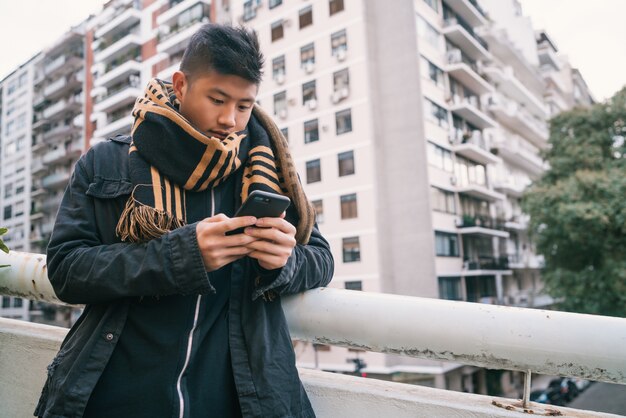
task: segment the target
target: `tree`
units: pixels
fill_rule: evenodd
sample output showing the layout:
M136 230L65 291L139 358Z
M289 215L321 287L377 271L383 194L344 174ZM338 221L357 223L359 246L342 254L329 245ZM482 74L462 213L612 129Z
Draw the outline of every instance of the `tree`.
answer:
M530 231L539 252L543 254L546 262L543 277L547 292L558 300L558 308L562 310L604 315L626 317L626 147L624 139L626 135L626 87L604 103L596 104L589 108L578 108L558 115L550 121L550 147L543 155L550 167L540 179L532 184L523 198L522 207L531 216Z

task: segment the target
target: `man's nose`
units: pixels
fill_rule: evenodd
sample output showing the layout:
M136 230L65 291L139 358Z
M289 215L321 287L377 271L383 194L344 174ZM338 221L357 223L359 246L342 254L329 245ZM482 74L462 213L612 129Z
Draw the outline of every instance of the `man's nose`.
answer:
M225 106L219 116L218 122L222 127L227 128L233 128L236 124L235 116L236 114L235 108L230 106Z

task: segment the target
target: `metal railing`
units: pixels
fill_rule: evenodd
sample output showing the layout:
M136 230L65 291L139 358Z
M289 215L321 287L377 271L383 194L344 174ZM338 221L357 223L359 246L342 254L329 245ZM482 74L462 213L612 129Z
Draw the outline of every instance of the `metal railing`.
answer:
M292 337L304 341L442 361L447 361L488 368L520 371L526 373L524 405L528 404L531 373L567 376L614 383L626 384L626 319L552 311L519 308L385 294L322 288L281 299ZM45 255L12 252L8 255L0 252L0 263L11 266L0 270L0 293L29 299L60 303L47 278Z

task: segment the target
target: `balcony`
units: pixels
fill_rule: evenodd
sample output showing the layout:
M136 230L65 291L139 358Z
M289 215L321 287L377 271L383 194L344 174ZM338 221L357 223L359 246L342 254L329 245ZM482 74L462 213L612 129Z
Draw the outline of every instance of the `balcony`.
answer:
M42 113L44 119L48 119L48 121L51 121L57 118L57 117L66 114L63 112L77 111L82 108L81 97L83 96L79 95L67 99L63 99L58 101L44 110Z
M208 13L211 4L211 0L183 0L172 6L164 12L157 17L157 26L161 27L164 25L168 25L178 18L181 13L189 9L197 4L202 3L206 12Z
M94 133L94 138L99 138L103 139L115 136L119 133L124 134L129 134L134 121L134 119L129 112L128 116L126 116L108 123L103 127L97 129Z
M452 145L452 150L457 154L484 165L493 164L499 161L500 159L491 153L482 135L481 131L464 132L458 131L452 131L450 134L450 141Z
M479 235L491 237L505 238L509 238L509 232L503 231L504 227L504 223L490 217L481 215L474 216L468 215L463 215L461 218L457 219L456 225L460 234L465 235Z
M495 66L488 66L483 68L483 72L494 84L498 85L498 90L515 101L522 104L529 111L538 117L545 119L548 113L541 96L535 96L515 75L512 67L508 66L502 69Z
M112 110L134 102L139 96L142 96L143 92L138 86L138 82L129 83L116 86L109 90L106 95L99 99L94 106L94 113L104 112L108 112Z
M493 91L493 87L478 73L478 67L476 63L471 60L459 49L453 49L446 52L447 65L445 69L449 74L473 91L480 95Z
M159 42L157 46L157 52L160 53L175 54L185 48L190 38L203 24L208 23L208 18L204 17L194 20L182 27L175 26L171 28L165 25L165 28L169 28L169 32L160 35Z
M528 401L533 374L569 376L615 383L626 383L626 354L623 349L623 337L626 333L626 319L502 306L485 306L480 304L326 288L313 290L281 299L291 336L296 340L446 362L452 366L459 363L485 368L525 371L527 377L522 400L506 399L363 378L300 368L299 373L319 417L349 417L370 418L383 416L406 418L415 416L418 410L422 416L441 417L524 417L524 409L533 411L533 415L547 415L546 406ZM34 408L46 377L46 366L51 362L68 330L64 328L0 318L0 338L5 356L1 357L0 401L7 416L28 416ZM0 276L0 285L6 294L60 304L47 278L45 256L16 252L0 255L0 263L11 265ZM552 413L574 417L601 417L610 415L549 405ZM20 385L14 384L19 376Z
M70 177L70 170L64 170L62 171L58 171L47 176L43 178L42 182L42 186L47 189L62 189L66 186L69 181Z
M469 24L473 27L485 25L487 22L484 11L480 7L475 0L445 0L448 7Z
M46 167L43 162L41 158L34 158L31 162L31 174L34 176L38 176L38 175L43 173L46 171Z
M43 134L43 139L47 144L53 143L60 138L64 138L78 132L80 128L71 124L60 123L55 127L48 131Z
M36 221L43 218L44 216L44 214L40 208L33 208L30 213L30 220L32 221Z
M536 177L546 170L547 165L539 155L539 150L534 146L528 143L522 138L516 135L512 135L506 138L501 137L492 144L492 147L497 150L498 155L516 165L521 167Z
M483 200L494 202L500 200L502 200L506 197L500 193L494 191L490 189L483 185L473 183L457 186L457 192Z
M507 179L503 180L496 180L494 183L494 189L495 189L504 194L511 197L518 198L522 197L522 196L526 187L522 185L516 184L513 180Z
M138 27L122 33L112 38L110 42L106 42L105 40L100 41L99 49L94 53L94 61L98 63L102 63L110 61L119 56L123 56L125 53L142 45Z
M545 149L548 145L549 134L546 122L538 119L530 114L524 107L500 94L493 93L488 96L488 109L492 111L498 121L512 129L525 138L529 140L540 149Z
M491 128L496 126L496 122L481 110L478 96L462 97L454 95L451 99L452 103L450 106L450 110L467 121L468 122L481 129Z
M48 79L53 78L67 74L77 70L83 65L83 54L80 52L74 52L69 54L61 55L57 58L51 62L45 65L44 70L45 75Z
M444 21L444 28L442 32L449 40L462 49L464 53L468 55L473 60L491 60L491 55L487 49L487 45L481 38L476 35L471 27L460 18L451 17Z
M46 194L46 190L39 186L32 186L31 189L31 198L34 199L45 195Z
M105 87L117 84L122 80L126 78L127 79L132 75L140 74L142 67L141 60L141 56L136 54L136 50L132 50L127 56L116 59L119 63L118 65L108 65L105 73L95 79L94 84L95 87Z
M106 23L96 30L95 34L95 38L98 39L102 38L108 35L115 35L115 32L126 31L131 27L140 22L141 18L141 11L131 7L121 11Z
M474 257L465 258L463 268L467 271L472 271L476 273L475 275L482 275L486 272L502 272L502 274L507 275L513 274L511 273L508 261L508 256L502 256L498 257L490 256L478 256Z
M43 163L47 165L61 164L70 161L77 159L82 153L82 149L80 141L72 142L69 147L60 147L55 150L51 151L44 155L43 159Z

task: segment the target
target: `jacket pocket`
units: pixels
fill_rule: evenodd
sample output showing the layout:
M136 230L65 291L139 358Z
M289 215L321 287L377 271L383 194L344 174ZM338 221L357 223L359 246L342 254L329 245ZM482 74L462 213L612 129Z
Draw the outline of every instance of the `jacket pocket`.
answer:
M88 188L85 193L90 196L103 199L119 197L125 195L130 195L132 191L132 184L130 181L123 179L108 179L96 176L93 182L89 184Z

